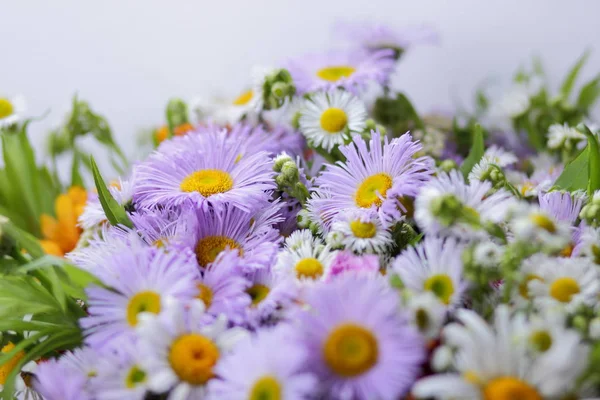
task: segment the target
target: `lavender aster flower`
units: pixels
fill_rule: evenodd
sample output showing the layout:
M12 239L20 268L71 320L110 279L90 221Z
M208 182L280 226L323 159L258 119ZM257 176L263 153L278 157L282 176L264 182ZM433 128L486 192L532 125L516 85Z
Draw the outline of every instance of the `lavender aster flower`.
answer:
M354 137L353 143L340 148L347 161L336 165L328 165L326 171L317 179L316 184L327 195L319 197L314 195L309 201L310 207L325 221L330 221L341 212L350 209L363 208L377 210L382 223L387 226L402 219L402 212L407 210L401 200L416 195L420 188L429 178L432 172L430 159L425 157L414 158L415 154L421 150L421 146L413 141L408 133L389 142L386 137L382 144L380 132L374 131L368 145L359 135ZM328 231L330 222L325 222Z
M130 216L134 229L144 241L148 244L159 248L164 247L169 247L174 243L179 242L191 234L192 228L190 221L193 216L194 210L190 205L189 207L179 207L175 209L162 209L142 210L134 212Z
M138 322L138 314L143 312L160 313L162 299L168 295L183 300L192 300L197 293L195 282L198 275L197 268L188 255L175 252L167 252L150 248L143 248L123 252L106 260L107 272L102 274L103 282L113 290L92 286L85 290L88 295L89 316L79 320L84 331L87 343L95 347L103 346L120 337L132 335Z
M211 391L216 397L224 399L303 399L312 394L317 384L317 379L314 375L301 370L308 357L306 350L289 340L290 334L289 327L284 326L269 330L261 330L256 335L238 343L231 353L222 360L216 367L216 372L220 379L213 380L210 385Z
M548 214L558 221L569 223L570 225L574 225L585 202L585 194L576 193L572 194L567 192L563 193L556 191L538 195L539 201L540 209Z
M419 374L421 363L425 360L424 344L420 336L408 325L404 316L398 314L399 298L379 276L366 279L365 275L346 274L328 283L315 286L306 293L305 300L311 311L297 312L298 341L309 350L310 358L305 366L319 377L329 398L344 399L399 398L406 393Z
M65 361L59 359L57 360L49 360L39 364L33 381L33 385L36 391L42 395L45 400L90 400L93 398L86 390L87 377L79 371L76 367Z
M244 259L246 268L259 268L269 263L274 256L281 238L273 225L280 221L279 213L280 203L266 203L260 212L248 212L232 206L225 206L219 209L197 210L193 222L192 234L181 240L180 245L184 248L191 249L195 252L198 263L203 268L214 262L219 254L226 249L237 250Z
M267 322L271 323L280 319L283 311L287 311L291 306L298 294L298 289L293 280L288 276L276 273L272 268L264 268L251 273L249 279L251 283L246 290L251 299L251 303L250 307L246 309L247 323L251 326L255 327Z
M382 84L387 81L395 65L394 52L386 49L373 52L361 50L331 52L327 54L317 54L309 55L290 61L286 67L292 75L298 94L302 94L315 91L336 89L340 87L353 92L363 89L371 82Z
M268 199L267 191L275 189L275 183L272 177L271 163L265 151L239 158L243 151L242 144L228 141L226 131L208 132L202 135L187 135L177 142L177 152L174 147L169 147L169 151L153 153L147 160L136 167L136 180L134 184L134 199L142 208L153 208L160 204L169 208L190 202L204 207L208 204L216 205L231 204L244 210L253 210L263 201Z

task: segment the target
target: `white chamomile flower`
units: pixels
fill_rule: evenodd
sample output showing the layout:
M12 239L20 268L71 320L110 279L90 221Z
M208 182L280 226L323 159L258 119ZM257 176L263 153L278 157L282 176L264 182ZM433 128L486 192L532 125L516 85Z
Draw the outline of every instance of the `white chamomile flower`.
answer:
M393 242L390 231L384 228L377 214L374 210L354 210L350 209L343 212L337 220L332 225L330 234L341 233L341 243L345 248L358 253L384 253Z
M564 249L571 241L571 233L570 224L555 219L549 213L542 210L538 207L524 203L520 203L511 210L510 229L514 235L515 239L531 245L539 246L549 251L558 251Z
M491 145L485 152L482 158L487 160L492 163L501 167L504 167L516 163L518 159L515 154L495 145Z
M410 313L410 319L412 323L426 339L432 340L438 338L446 318L447 308L437 296L431 292L426 292L418 293L408 298L407 307Z
M306 100L302 109L299 123L302 134L315 146L319 146L328 151L332 150L337 145L342 145L348 142L353 134L360 133L365 129L367 114L364 104L356 97L350 93L342 90L338 90L330 92L322 92L316 93Z
M420 144L423 146L422 153L430 155L436 157L441 157L445 148L446 138L444 132L436 128L428 126L425 130L416 130L412 131L413 136L415 140L419 140Z
M307 282L325 279L328 275L328 271L337 253L336 251L331 251L330 247L316 242L304 242L298 247L294 249L289 248L282 251L278 254L277 262L274 268L276 272L285 275L295 277L298 282Z
M445 239L428 236L416 246L407 248L396 258L392 265L393 270L400 278L407 289L415 293L430 292L439 298L442 303L448 307L456 308L461 304L464 291L467 287L467 283L463 279L463 272L462 253L465 247L452 238Z
M106 360L99 369L97 375L97 383L94 384L95 393L97 400L118 400L122 399L141 400L145 398L148 387L148 373L140 364L141 355L138 349L138 344L134 341L124 341L115 353L111 353L103 354L102 357Z
M572 253L573 256L581 256L589 258L593 262L600 265L600 229L585 225L578 228L578 239Z
M12 125L21 121L24 117L24 113L26 110L26 104L23 96L18 95L12 98L2 97L0 95L0 128L6 127Z
M571 127L566 123L564 124L554 124L549 127L548 136L547 134L548 141L547 143L549 148L554 149L572 149L576 147L579 142L586 140L585 135L578 131L575 127Z
M503 95L500 99L492 104L489 111L489 114L492 119L515 118L524 114L529 108L531 103L530 100L530 92L529 87L525 84L515 84L507 91Z
M576 259L572 258L558 258L548 257L541 254L537 254L527 259L523 264L523 270L527 272L521 284L527 284L527 294L536 304L554 306L571 310L582 304L594 304L597 298L597 294L600 289L600 279L596 266L589 261L583 258Z
M97 193L90 193L82 214L79 216L78 223L83 229L92 229L108 221L99 199ZM109 185L108 189L113 197L121 206L125 206L132 201L133 193L133 176L132 179L126 180L120 179Z
M314 237L310 230L306 229L297 230L290 234L285 240L284 244L286 249L291 250L295 250L299 249L303 245L307 243L313 246L321 242L318 239Z
M457 312L457 318L462 323L452 323L445 327L443 335L447 344L456 348L456 354L453 358L455 373L445 373L424 378L415 384L412 394L419 398L486 400L495 399L521 399L530 400L557 399L570 394L575 389L576 379L583 371L587 364L588 348L578 340L566 340L544 353L532 352L526 342L519 340L521 322L516 322L517 318L512 318L507 306L500 306L496 309L493 325L489 326L478 314L470 310L462 309Z
M204 303L197 299L186 305L169 298L165 303L165 308L159 316L146 313L141 314L141 323L137 326L141 367L148 375L148 386L153 392L162 393L170 391L168 400L194 400L207 398L207 384L215 377L214 369L220 358L229 352L237 342L247 336L247 331L240 328L228 328L228 322L224 315L218 316L210 326L201 323L205 310Z
M504 252L504 248L496 243L490 241L481 242L476 244L473 250L473 261L478 265L489 268L493 268L497 267L500 263L502 256Z

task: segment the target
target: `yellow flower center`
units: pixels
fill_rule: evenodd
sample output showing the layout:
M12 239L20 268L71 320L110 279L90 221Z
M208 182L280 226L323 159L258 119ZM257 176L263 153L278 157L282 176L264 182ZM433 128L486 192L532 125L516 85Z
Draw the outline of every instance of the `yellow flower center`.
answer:
M257 380L254 384L252 388L250 393L249 400L281 400L283 396L282 395L282 389L280 384L277 379L273 376L267 375Z
M370 222L363 222L359 220L350 222L350 226L351 230L354 235L359 238L373 238L376 234L376 227L374 223Z
M572 296L580 292L580 287L578 283L575 279L568 277L557 278L551 285L550 288L550 295L557 300L564 303L571 301Z
M556 226L555 224L550 218L543 214L532 214L530 217L531 221L537 226L542 229L550 233L555 233L556 231Z
M519 379L511 377L500 377L502 378L497 378L489 382L483 389L484 400L542 400L542 397L537 390L525 382Z
M416 310L415 315L415 322L417 326L420 331L425 331L428 327L430 324L430 318L428 313L425 309L421 308L420 308Z
M355 202L359 207L368 208L375 204L378 208L382 203L382 198L385 199L387 191L392 187L392 177L385 173L379 173L370 176L363 180L358 189L355 195Z
M8 99L4 98L0 98L0 119L6 118L7 117L13 114L14 110L14 108L12 104Z
M321 114L320 121L321 128L332 135L341 131L346 127L348 120L347 113L342 109L333 107L327 109Z
M205 267L214 261L220 253L226 249L238 249L239 253L243 254L241 247L236 241L225 236L206 236L197 242L195 249L197 260L200 266Z
M328 336L324 343L323 350L323 356L328 367L335 373L344 377L353 377L362 374L372 368L376 363L378 359L378 345L377 340L371 332L363 327L355 324L350 323L340 325L333 330Z
M528 299L530 298L529 293L528 285L532 280L536 280L543 281L543 280L540 276L533 274L528 274L523 281L519 286L519 292L522 297Z
M8 376L15 367L19 362L25 355L25 351L18 351L12 358L8 360L2 365L0 367L0 384L4 385ZM11 342L10 342L3 347L2 346L1 353L4 354L11 352L16 346Z
M126 377L126 387L131 389L144 382L147 380L146 372L141 369L135 364L129 371Z
M341 65L339 66L331 66L320 69L316 73L318 77L326 81L335 82L343 78L350 77L355 71L355 67Z
M214 376L213 367L219 358L219 351L216 345L208 338L199 334L184 334L175 340L171 348L168 356L170 365L178 377L182 380L195 385L200 385L205 383Z
M533 347L537 350L541 352L545 352L551 347L553 342L552 337L547 331L543 330L533 331L529 338L529 341Z
M296 273L298 278L308 278L315 279L319 277L323 274L323 265L318 259L314 258L304 258L297 262L295 267Z
M433 293L445 304L449 304L452 296L455 290L452 280L447 274L437 274L429 277L424 283L424 289Z
M147 312L158 314L161 309L161 299L159 294L153 291L141 291L143 292L136 293L129 301L127 308L127 320L130 326L135 327L138 322L138 313Z
M269 287L265 285L259 284L255 284L246 290L252 300L252 305L255 306L264 300L268 295L270 291Z
M211 288L206 285L200 282L197 286L199 290L199 294L197 296L198 299L202 300L205 305L206 309L207 309L211 306L213 298L213 292Z
M179 188L184 192L199 192L202 196L207 197L219 193L223 193L229 191L233 186L233 180L230 174L225 171L214 169L207 169L193 172L182 180Z
M569 243L565 248L563 248L559 254L562 257L568 258L571 257L572 254L574 249L574 245L573 243Z
M247 90L239 95L233 102L234 105L240 106L248 104L252 99L254 95L253 90Z

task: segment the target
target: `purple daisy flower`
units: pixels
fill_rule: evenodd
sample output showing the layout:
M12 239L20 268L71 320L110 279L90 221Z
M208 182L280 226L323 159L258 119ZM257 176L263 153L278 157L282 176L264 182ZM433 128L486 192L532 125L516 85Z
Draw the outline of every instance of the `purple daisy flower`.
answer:
M394 51L387 49L372 52L363 50L345 51L336 51L325 54L311 54L290 61L286 67L292 75L298 94L302 94L315 91L343 88L355 93L366 87L373 81L383 85L389 78L395 65Z
M379 257L375 255L356 255L350 251L339 251L337 254L332 263L328 272L328 279L330 280L345 273L353 273L378 274L380 266Z
M40 363L37 367L35 375L33 379L33 388L47 400L89 400L93 397L86 391L87 377L73 365L63 359L54 359Z
M273 177L271 162L266 152L259 152L240 157L244 150L241 142L232 142L227 139L227 131L209 131L201 135L187 135L176 142L177 146L169 147L169 151L153 153L146 161L136 166L136 179L134 183L134 201L143 208L153 208L160 204L169 208L191 202L204 208L207 204L215 205L232 204L244 210L253 210L270 197L268 191L274 190L276 186Z
M380 132L372 130L372 137L368 144L359 136L354 137L353 143L339 148L346 158L346 162L335 165L328 165L326 170L317 180L318 191L325 191L325 196L313 196L308 203L314 214L320 215L320 220L325 221L325 228L327 232L332 221L342 210L363 208L376 210L384 226L388 226L395 222L401 220L406 209L401 201L407 197L414 197L422 186L432 175L432 159L425 157L415 158L415 154L421 150L421 144L412 141L410 134L406 134L389 142L386 137L382 144Z
M96 348L106 345L112 341L133 334L138 321L138 314L142 312L160 313L162 298L173 297L183 300L191 300L198 294L196 283L198 276L197 268L188 253L168 252L147 247L138 249L130 249L105 260L106 270L102 275L103 283L112 289L108 289L94 286L87 288L89 316L79 320L86 336L86 343Z
M250 297L245 291L251 283L238 272L243 268L243 261L236 252L222 252L213 263L203 270L202 276L197 282L197 286L199 290L198 298L204 302L206 309L206 316L208 321L212 321L217 315L224 314L233 324L241 324L244 319L245 310L251 303Z
M375 50L388 48L398 51L405 51L415 45L422 44L438 44L440 39L438 31L427 25L412 26L399 29L394 29L388 25L364 21L359 23L339 23L336 27L336 32L339 32L354 44L358 43L362 47L368 50Z
M193 216L194 209L191 207L179 207L175 209L149 209L137 211L131 214L130 218L135 228L135 230L146 243L159 248L163 247L167 247L182 240L181 238L189 236L192 230L190 220Z
M568 192L563 193L558 191L545 193L539 195L539 203L542 210L552 216L554 219L574 225L585 202L585 195L576 193L572 194Z
M299 132L291 130L279 124L270 130L261 125L257 126L253 126L246 123L240 123L233 126L228 133L228 139L229 141L242 143L243 154L254 154L261 151L267 152L270 156L274 156L283 152L285 152L293 156L301 155L305 144L304 137Z
M244 267L249 269L258 268L269 264L275 255L281 238L278 232L273 226L281 220L279 212L281 204L264 202L261 210L257 212L248 212L230 205L217 209L197 210L193 222L192 233L180 241L179 246L194 251L198 263L203 269L213 262L223 250L236 250L244 258Z
M255 327L266 323L270 324L281 319L283 312L289 309L298 295L298 288L293 279L283 274L278 274L270 267L254 271L249 275L250 285L246 290L251 299L251 303L250 307L246 309L246 318L249 325Z
M281 326L277 328L261 330L257 334L239 342L229 355L223 358L216 367L215 371L219 378L210 382L210 390L217 398L228 399L303 399L314 393L314 389L317 385L317 377L301 369L308 358L306 350L289 340L291 334L289 326Z
M301 311L296 314L299 345L308 349L310 357L305 366L319 377L329 398L344 399L364 399L377 398L388 399L401 398L409 389L419 375L421 363L425 360L424 342L415 330L408 325L405 317L398 312L399 299L382 277L368 277L362 274L346 274L328 283L315 286L306 292L305 300L311 311Z

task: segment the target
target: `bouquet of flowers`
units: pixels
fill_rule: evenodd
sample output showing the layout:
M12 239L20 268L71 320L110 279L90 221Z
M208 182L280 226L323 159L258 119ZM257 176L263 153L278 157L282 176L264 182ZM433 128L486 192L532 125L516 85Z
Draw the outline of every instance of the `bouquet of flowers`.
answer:
M391 78L398 62L417 44L436 41L436 33L424 27L402 31L368 24L339 28L350 40L350 48L296 58L271 68L256 68L248 87L232 100L169 100L164 125L147 134L154 148L142 159L132 164L117 144L106 119L77 97L62 124L48 134L48 163L39 164L26 134L29 123L21 98L0 98L0 129L4 164L0 172L0 378L3 399L89 400L144 399L448 399L523 400L592 398L600 396L600 167L599 131L589 112L600 95L600 76L574 89L588 54L583 54L556 92L548 86L540 62L516 74L513 86L500 97L476 92L473 110L420 115L405 94L392 89ZM118 180L106 180L80 139L86 136L104 148ZM64 177L64 162L70 163L70 179Z

